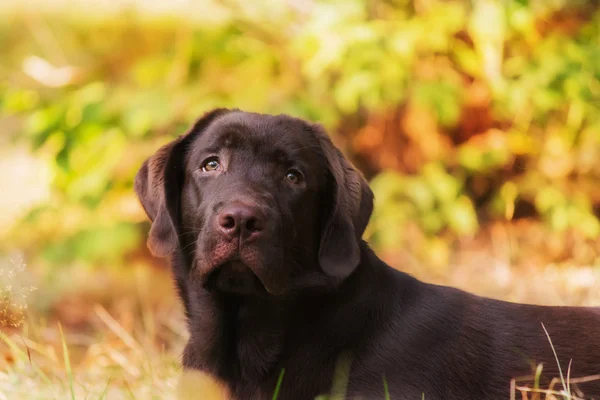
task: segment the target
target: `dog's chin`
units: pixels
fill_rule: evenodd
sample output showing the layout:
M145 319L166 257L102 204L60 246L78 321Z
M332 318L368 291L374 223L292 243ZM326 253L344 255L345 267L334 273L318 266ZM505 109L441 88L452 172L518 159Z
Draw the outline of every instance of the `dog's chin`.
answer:
M205 285L208 289L230 294L245 295L263 295L268 293L263 284L253 271L245 264L241 261L237 260L233 260L224 263L216 268L209 275Z

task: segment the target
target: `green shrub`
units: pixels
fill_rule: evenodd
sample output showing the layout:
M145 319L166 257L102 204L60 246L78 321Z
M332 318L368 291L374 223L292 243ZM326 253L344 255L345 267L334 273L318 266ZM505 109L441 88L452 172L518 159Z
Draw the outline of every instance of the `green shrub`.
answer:
M251 10L240 1L226 2L227 7L211 4L219 18L151 17L135 13L105 16L70 12L8 15L0 25L0 45L4 49L0 85L0 121L12 145L27 143L35 157L45 160L52 176L50 199L20 218L6 234L1 247L21 247L57 264L77 258L90 263L116 263L108 254L123 256L142 244L146 225L131 188L134 175L141 162L161 144L181 134L192 121L209 108L223 106L272 113L288 113L324 123L350 156L359 159L367 155L352 141L357 132L369 127L370 119L412 104L432 119L430 132L401 128L402 121L390 128L401 144L408 141L424 154L416 165L394 159L411 160L402 147L392 152L391 171L376 150L370 165L378 205L369 232L375 246L393 246L406 224L416 224L426 236L434 238L444 232L459 235L474 235L482 224L498 218L511 218L518 203L531 203L539 217L556 230L575 229L592 238L600 232L594 209L600 201L595 183L600 175L600 42L600 13L592 1L481 0L431 1L351 1L314 2L304 10L269 1ZM478 86L490 97L479 104L490 120L468 132L464 125L476 117L470 102ZM439 141L435 151L422 150Z

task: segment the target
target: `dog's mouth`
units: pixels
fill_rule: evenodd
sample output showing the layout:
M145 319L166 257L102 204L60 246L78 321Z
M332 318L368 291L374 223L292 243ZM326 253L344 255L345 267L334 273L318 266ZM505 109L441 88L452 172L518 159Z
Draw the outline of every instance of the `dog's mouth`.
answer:
M250 268L240 260L228 261L216 268L210 273L206 282L206 286L210 289L228 293L244 295L250 295L263 294L267 292L263 284Z

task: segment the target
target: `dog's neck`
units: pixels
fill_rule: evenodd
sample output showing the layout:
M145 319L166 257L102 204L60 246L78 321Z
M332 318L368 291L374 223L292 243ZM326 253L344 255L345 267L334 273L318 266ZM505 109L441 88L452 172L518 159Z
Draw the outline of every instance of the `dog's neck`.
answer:
M187 290L189 297L189 328L192 333L183 361L184 367L207 370L227 382L263 382L270 379L286 366L286 360L298 349L286 347L286 343L296 343L304 341L317 342L333 359L341 352L355 347L357 338L365 341L371 328L363 323L367 315L379 314L381 310L374 310L384 304L385 292L385 274L388 267L371 251L366 243L361 243L361 262L346 280L329 291L298 293L291 296L261 298L248 296L244 297L196 289L190 286ZM322 333L336 330L335 341L330 343ZM353 306L338 308L340 302ZM373 301L374 296L383 301ZM345 314L340 313L340 309L347 310ZM323 328L315 330L315 326Z

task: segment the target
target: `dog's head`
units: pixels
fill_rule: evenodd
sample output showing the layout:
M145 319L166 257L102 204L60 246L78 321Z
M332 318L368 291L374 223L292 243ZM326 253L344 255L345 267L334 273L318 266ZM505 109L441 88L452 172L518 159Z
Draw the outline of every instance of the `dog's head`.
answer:
M321 127L289 116L274 116L219 109L206 114L184 135L161 148L143 164L135 179L135 189L145 210L152 222L147 244L154 255L163 257L178 251L187 261L188 273L209 289L247 294L284 294L293 290L325 283L335 285L350 275L360 262L359 242L372 212L373 196L365 180L332 143Z

